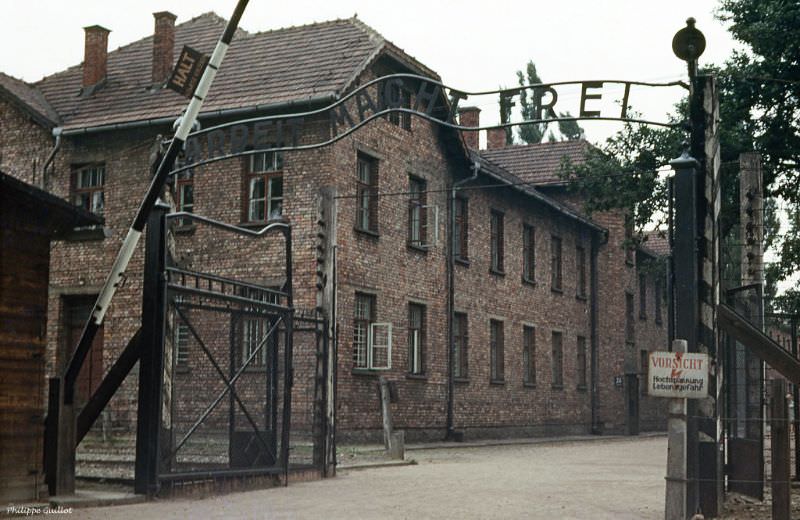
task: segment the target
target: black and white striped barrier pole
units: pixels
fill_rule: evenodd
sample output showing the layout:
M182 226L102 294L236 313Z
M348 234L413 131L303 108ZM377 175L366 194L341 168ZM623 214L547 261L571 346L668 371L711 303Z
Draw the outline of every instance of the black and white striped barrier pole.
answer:
M73 403L75 381L95 336L102 323L114 294L125 278L125 272L143 231L149 216L178 154L181 150L199 114L203 101L209 90L236 30L240 19L249 0L239 0L233 14L216 46L204 71L186 111L147 191L121 247L82 333L80 340L69 362L64 378L64 403L69 404Z

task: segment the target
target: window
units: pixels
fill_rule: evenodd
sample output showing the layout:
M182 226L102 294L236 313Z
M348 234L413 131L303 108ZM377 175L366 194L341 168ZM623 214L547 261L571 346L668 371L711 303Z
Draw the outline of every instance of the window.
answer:
M281 152L268 151L250 156L250 161L246 181L246 194L247 222L263 222L281 217L283 208L283 157Z
M648 396L648 381L649 359L649 352L646 350L640 350L640 382L639 386L641 393L642 398Z
M563 386L563 336L561 332L554 331L552 334L552 386L557 389L562 388Z
M357 205L356 228L363 231L378 232L378 201L377 197L378 181L378 161L363 154L359 154L357 160Z
M502 382L504 379L504 353L503 322L496 320L490 320L490 377L492 382Z
M586 298L586 283L587 279L586 274L586 255L584 247L580 246L576 246L576 296L580 298Z
M625 326L626 342L630 343L634 343L634 299L633 294L626 292L625 296L626 304L626 321Z
M624 242L625 254L625 260L628 265L633 265L634 263L635 248L633 244L634 226L632 217L630 215L626 215L624 223L625 243Z
M535 281L535 232L532 226L525 224L523 227L523 280L531 282Z
M645 274L639 274L639 319L646 319L647 317L646 309L647 287L647 278Z
M175 187L175 192L176 208L178 212L182 212L193 213L194 204L193 175L193 171L184 171L177 175ZM181 219L180 225L190 225L191 221Z
M536 385L536 380L535 346L535 331L534 327L528 326L523 326L523 382L527 385Z
M424 364L425 356L425 306L417 304L409 304L409 320L408 331L409 353L409 373L416 375L422 375L425 370Z
M662 324L662 311L663 285L663 281L660 277L656 279L654 290L654 310L655 322L658 326Z
M585 389L587 385L587 365L586 342L586 338L583 336L577 336L577 387L580 389Z
M396 83L391 83L388 85L389 95L389 108L402 108L411 109L411 93ZM411 131L411 115L407 112L392 112L388 114L388 120L393 124L407 130Z
M498 273L503 273L503 244L504 240L503 233L503 214L497 211L492 210L491 213L491 270Z
M424 247L426 244L426 230L427 226L425 210L426 208L426 185L425 181L411 176L409 183L409 190L410 194L409 201L409 244L416 247Z
M356 292L354 305L353 346L353 366L357 369L383 370L391 368L391 351L392 329L391 323L375 323L375 296Z
M562 241L560 237L552 236L551 239L551 289L557 291L562 291Z
M179 368L188 367L190 333L189 326L179 320L177 317L174 331L175 365Z
M261 368L266 366L268 347L266 335L270 331L269 321L262 318L255 318L247 317L242 319L242 324L241 331L242 335L241 348L241 359L243 365L253 355L253 359L246 365L250 368Z
M468 378L468 357L467 353L468 347L468 328L467 315L462 313L456 313L453 325L453 339L455 344L453 365L455 378Z
M77 206L96 214L102 215L104 211L104 198L105 166L101 164L87 165L76 169L73 173L73 203Z
M466 198L458 197L455 200L455 206L454 211L455 217L454 240L454 253L457 260L468 261L468 201Z

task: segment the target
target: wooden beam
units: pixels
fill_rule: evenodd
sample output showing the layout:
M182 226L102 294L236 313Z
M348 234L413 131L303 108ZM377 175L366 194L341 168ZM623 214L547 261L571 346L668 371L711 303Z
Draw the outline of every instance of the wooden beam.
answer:
M800 362L777 343L753 325L745 318L739 314L731 307L725 304L718 304L718 315L719 325L729 334L791 382L795 384L800 384Z
M140 329L138 329L118 358L114 363L94 393L81 411L77 419L77 423L75 443L76 446L81 442L103 410L120 386L140 357Z

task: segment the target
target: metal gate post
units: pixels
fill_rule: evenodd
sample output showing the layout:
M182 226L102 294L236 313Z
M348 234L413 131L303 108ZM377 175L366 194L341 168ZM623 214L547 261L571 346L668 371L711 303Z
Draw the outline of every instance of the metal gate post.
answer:
M696 179L699 168L699 162L684 151L680 158L673 160L670 164L675 171L674 190L675 205L673 259L674 273L674 296L675 336L686 340L688 352L697 352L697 334L699 319L698 274ZM686 516L690 517L696 512L699 504L698 471L697 400L687 400L686 445Z
M170 207L158 201L148 220L145 253L145 265L142 296L142 317L137 418L137 428L134 491L138 494L154 495L158 490L159 457L161 425L161 408L164 361L164 345L166 298L164 272L166 265L166 214Z

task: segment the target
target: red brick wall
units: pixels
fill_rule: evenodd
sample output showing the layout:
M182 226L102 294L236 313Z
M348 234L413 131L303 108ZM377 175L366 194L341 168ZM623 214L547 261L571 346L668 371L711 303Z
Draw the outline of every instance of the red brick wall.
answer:
M50 132L30 119L26 113L4 100L0 100L0 170L26 182L41 187L41 171L54 143Z

